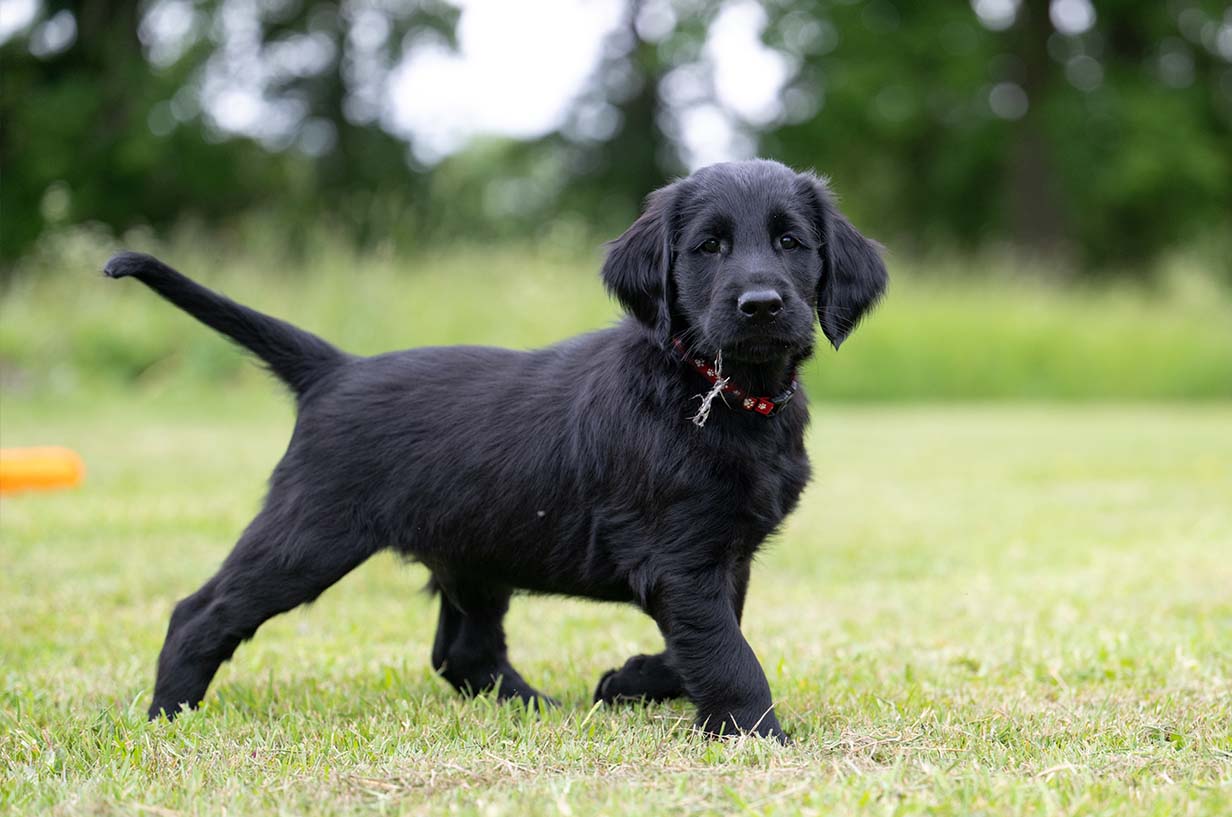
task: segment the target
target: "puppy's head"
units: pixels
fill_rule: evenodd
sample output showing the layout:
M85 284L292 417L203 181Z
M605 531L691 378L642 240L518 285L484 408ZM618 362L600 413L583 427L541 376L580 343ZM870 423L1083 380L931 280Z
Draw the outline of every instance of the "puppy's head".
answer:
M877 244L862 236L837 209L824 181L810 174L800 174L776 162L759 160L713 165L650 194L643 213L625 233L609 244L602 275L607 288L663 345L673 336L686 337L689 347L707 355L720 351L725 359L757 364L807 357L813 348L815 316L828 340L837 348L886 289L887 276Z

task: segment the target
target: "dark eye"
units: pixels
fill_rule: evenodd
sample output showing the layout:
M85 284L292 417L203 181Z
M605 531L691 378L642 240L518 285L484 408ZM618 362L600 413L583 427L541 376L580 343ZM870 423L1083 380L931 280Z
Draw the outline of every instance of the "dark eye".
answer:
M698 248L703 252L709 254L714 254L719 252L721 248L719 240L711 238L703 242Z
M782 249L787 250L792 250L799 247L799 243L792 235L784 235L779 238L779 244Z

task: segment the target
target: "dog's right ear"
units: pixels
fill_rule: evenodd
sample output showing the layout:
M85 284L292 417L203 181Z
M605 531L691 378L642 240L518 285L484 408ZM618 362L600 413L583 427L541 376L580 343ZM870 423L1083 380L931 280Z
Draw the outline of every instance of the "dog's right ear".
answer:
M669 338L671 321L668 300L668 281L673 258L670 222L676 196L675 184L657 190L648 196L643 213L622 235L607 243L607 255L601 274L605 286L619 301L625 309L650 329L660 346L665 346Z

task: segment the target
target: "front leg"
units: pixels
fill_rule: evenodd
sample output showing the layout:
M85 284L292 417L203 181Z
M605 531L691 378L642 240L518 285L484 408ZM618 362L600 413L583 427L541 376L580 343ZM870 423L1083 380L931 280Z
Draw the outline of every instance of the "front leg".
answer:
M774 713L768 681L752 649L741 633L728 572L716 570L701 573L691 572L665 576L657 584L649 610L664 633L671 662L682 680L685 692L698 708L697 725L711 735L729 735L743 732L788 741Z
M609 670L600 678L594 694L594 702L619 703L657 702L683 697L686 693L680 674L673 665L668 653L666 651L653 655L636 655L629 659L621 668ZM734 566L730 579L732 603L738 624L741 619L750 576L750 560L742 560Z

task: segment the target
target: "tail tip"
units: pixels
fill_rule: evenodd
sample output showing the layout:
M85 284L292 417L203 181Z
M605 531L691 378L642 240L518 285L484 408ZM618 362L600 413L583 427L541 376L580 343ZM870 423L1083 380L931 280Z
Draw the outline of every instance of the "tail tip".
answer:
M138 275L142 272L161 265L154 257L143 253L126 251L117 254L108 260L103 269L103 273L106 277L116 279Z

